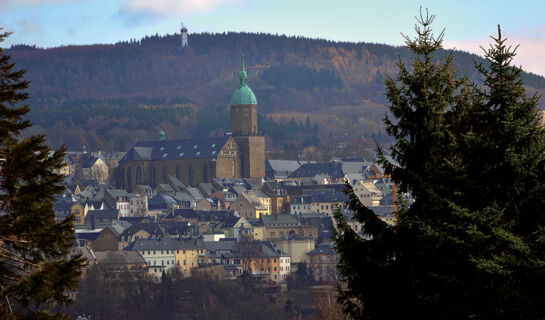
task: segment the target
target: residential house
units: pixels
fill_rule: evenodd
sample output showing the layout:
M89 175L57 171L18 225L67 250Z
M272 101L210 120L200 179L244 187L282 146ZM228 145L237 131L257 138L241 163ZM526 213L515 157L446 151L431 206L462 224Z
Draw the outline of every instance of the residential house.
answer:
M336 251L332 242L326 242L321 244L312 251L306 254L307 258L307 266L311 271L313 276L316 281L325 282L336 282L339 278L339 274L337 269L337 265L339 260L338 254Z
M367 207L375 206L379 206L383 194L372 182L368 181L363 181L361 180L356 182L356 183L352 185L354 193L358 198L363 205Z
M281 183L270 181L264 183L262 190L265 194L271 198L271 210L273 214L288 213L290 206L290 198L287 192L287 189L283 187Z
M95 263L99 272L108 273L118 273L143 274L147 273L147 264L144 258L136 251L98 251L94 253L95 259Z
M306 254L314 250L315 248L315 240L312 238L306 238L293 234L289 236L277 239L271 240L275 245L290 256L292 264L296 263L307 262Z
M133 250L138 252L146 261L148 265L148 269L149 273L157 278L161 277L162 273L177 268L186 276L191 276L191 269L198 267L199 258L204 259L206 250L202 241L198 239L173 239L169 237L165 237L160 239L138 239L130 246L125 250Z
M121 216L143 216L147 215L148 211L148 200L147 195L140 195L132 193L129 193L124 190L116 189L107 189L104 193L104 199L109 206L113 208L119 209Z
M279 249L272 243L268 241L255 241L251 242L238 242L238 253L241 259L243 269L254 277L275 282L284 281L291 272L291 259L288 254Z
M331 190L322 190L313 192L311 199L311 209L311 213L318 214L323 214L328 216L332 216L338 206L342 208L346 207L346 204L349 200L348 196L342 192Z
M284 237L288 237L292 235L296 235L307 238L315 238L317 235L317 227L312 225L302 225L299 220L297 216L288 214L284 214L280 215L273 215L263 216L261 219L263 222L265 233L265 240L279 239Z
M245 193L241 193L237 198L230 206L230 209L236 211L240 215L246 218L259 218L266 215L270 214L270 207L265 206L254 193L247 192Z
M120 240L121 239L121 235L125 229L129 228L132 224L126 221L118 221L110 224L101 231L96 239L92 242L92 247L94 251L118 251L123 249L124 245Z

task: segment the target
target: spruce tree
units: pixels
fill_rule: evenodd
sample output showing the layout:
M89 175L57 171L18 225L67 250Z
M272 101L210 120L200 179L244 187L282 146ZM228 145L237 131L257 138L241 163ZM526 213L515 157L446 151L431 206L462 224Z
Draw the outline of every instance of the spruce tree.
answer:
M45 143L45 137L41 135L21 137L22 131L30 126L30 122L23 118L29 111L29 105L25 103L29 95L25 92L30 82L23 80L24 71L15 69L15 65L0 47L0 158L0 246L0 319L37 319L64 318L58 311L65 305L72 302L66 294L67 290L76 288L82 260L79 256L68 257L69 250L74 242L73 216L59 222L56 221L53 203L56 195L65 189L62 185L63 177L54 170L61 168L65 147L60 148L50 155L50 149ZM10 33L0 33L1 43Z
M396 139L390 148L395 164L390 163L382 156L381 161L402 193L409 192L416 200L410 207L400 202L397 225L387 226L370 210L363 206L348 185L349 205L358 220L365 223L365 232L369 237L364 239L351 230L339 211L335 216L339 225L334 237L340 257L339 269L346 282L340 287L340 299L345 311L356 319L429 318L454 319L512 319L543 318L544 284L545 247L543 234L545 201L540 196L544 192L545 137L542 129L537 126L536 97L526 97L518 68L510 64L514 54L499 35L494 45L486 53L490 66L476 66L483 76L483 84L471 84L464 78L456 79L450 56L441 57L442 34L434 38L430 26L434 16L420 16L416 40L407 39L407 45L415 55L410 68L399 62L399 74L396 79L386 78L387 96L394 119L386 119L387 132Z

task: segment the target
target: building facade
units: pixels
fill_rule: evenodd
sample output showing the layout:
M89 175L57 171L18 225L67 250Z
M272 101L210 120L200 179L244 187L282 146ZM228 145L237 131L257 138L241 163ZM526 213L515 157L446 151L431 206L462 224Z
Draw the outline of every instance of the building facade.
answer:
M175 177L184 183L195 186L201 183L210 183L215 178L265 177L265 141L264 136L258 134L257 119L257 101L253 92L247 85L247 76L243 59L239 76L239 86L235 90L231 98L231 124L232 134L224 137L193 139L165 140L165 135L161 130L157 141L137 142L125 155L119 162L116 172L116 186L131 192L138 185L146 185L155 186L161 183L168 183L169 176Z

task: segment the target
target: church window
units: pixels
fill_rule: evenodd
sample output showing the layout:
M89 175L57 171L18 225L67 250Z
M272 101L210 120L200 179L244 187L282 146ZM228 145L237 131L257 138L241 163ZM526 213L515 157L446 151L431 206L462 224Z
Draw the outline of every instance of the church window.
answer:
M127 191L130 192L131 192L132 185L131 172L131 168L127 168Z
M155 166L151 166L150 169L151 183L153 186L156 182L156 171Z
M235 163L233 159L232 162L232 176L235 177Z
M193 183L193 165L189 165L188 170L188 176L189 184L192 185Z
M142 168L138 166L137 168L136 166L136 184L138 185L142 184Z

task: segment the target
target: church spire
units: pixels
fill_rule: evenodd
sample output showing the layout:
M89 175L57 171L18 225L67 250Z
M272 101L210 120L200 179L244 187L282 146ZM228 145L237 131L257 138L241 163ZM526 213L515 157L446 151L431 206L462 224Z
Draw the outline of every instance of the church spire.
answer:
M245 70L244 59L244 55L241 55L241 70L239 73L239 87L242 87L247 86L247 74Z

